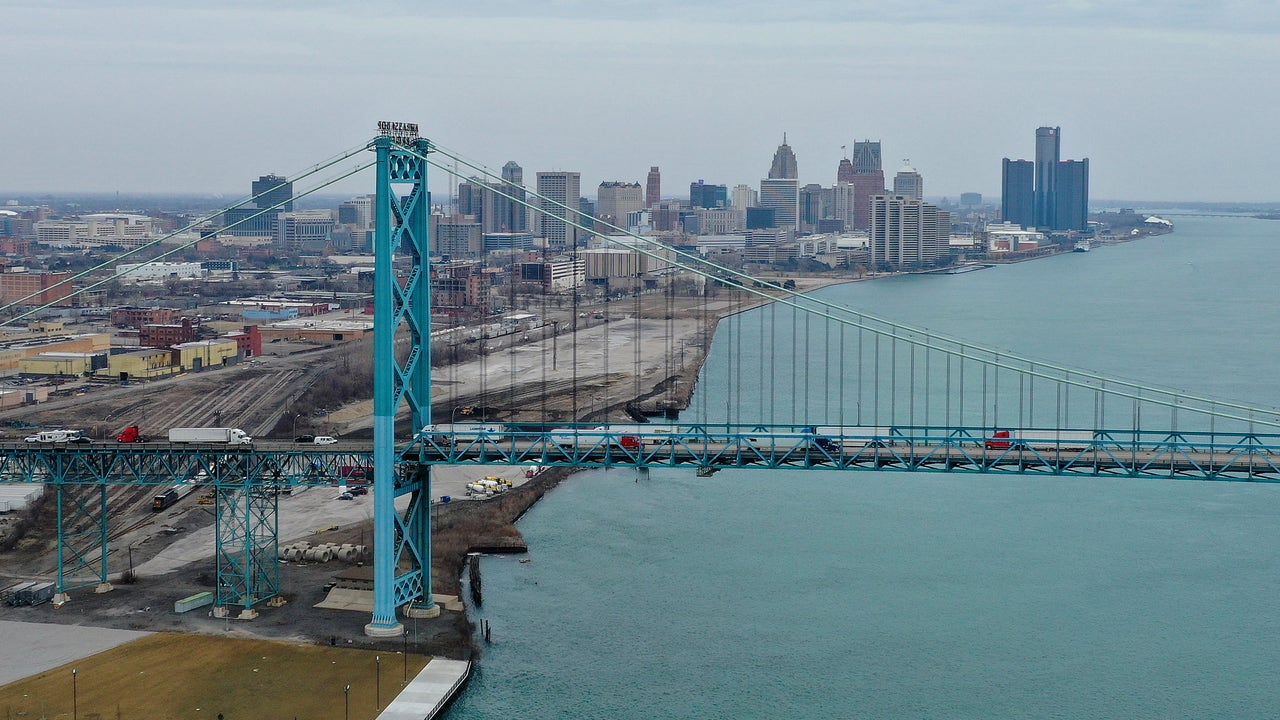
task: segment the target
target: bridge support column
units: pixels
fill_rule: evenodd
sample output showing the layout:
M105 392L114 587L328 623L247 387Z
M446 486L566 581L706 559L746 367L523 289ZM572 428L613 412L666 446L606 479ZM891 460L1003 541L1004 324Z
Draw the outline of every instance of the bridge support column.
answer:
M57 575L55 582L57 593L55 601L61 604L69 599L68 590L93 586L96 592L106 592L112 590L108 578L108 522L107 483L88 468L83 457L66 450L56 450L47 466L54 485L57 519Z
M244 607L239 619L251 619L257 615L253 605L279 595L278 524L278 498L274 490L254 481L256 472L247 458L240 458L222 465L237 467L243 474L234 485L218 482L215 488L216 566L215 606L225 613L227 605L239 605Z

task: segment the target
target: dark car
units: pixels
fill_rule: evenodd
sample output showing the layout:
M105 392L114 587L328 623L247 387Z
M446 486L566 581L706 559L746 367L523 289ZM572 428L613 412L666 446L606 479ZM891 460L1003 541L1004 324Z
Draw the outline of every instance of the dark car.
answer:
M297 443L313 443L315 439L315 435L302 435L295 437L294 442Z
M352 486L346 491L354 496L360 496L367 495L368 491L368 487L361 485Z
M79 436L70 440L69 442L79 444L85 444L92 443L92 439L88 437L83 436Z

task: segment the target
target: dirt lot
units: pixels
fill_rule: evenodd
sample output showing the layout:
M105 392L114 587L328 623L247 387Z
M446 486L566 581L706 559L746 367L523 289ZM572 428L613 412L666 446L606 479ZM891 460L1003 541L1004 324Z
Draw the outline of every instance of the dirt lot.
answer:
M200 636L162 632L1 687L0 704L11 718L71 718L74 714L87 720L108 718L157 720L199 718L234 720L253 718L342 718L348 701L351 719L375 719L379 700L384 706L400 689L405 678L412 678L427 664L427 657L395 651L380 652L244 638ZM76 670L74 693L71 668Z

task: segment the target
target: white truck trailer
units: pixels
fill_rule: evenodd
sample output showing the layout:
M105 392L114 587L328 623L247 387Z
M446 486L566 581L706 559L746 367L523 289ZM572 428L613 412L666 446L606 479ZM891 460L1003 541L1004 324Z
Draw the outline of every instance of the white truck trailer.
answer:
M168 432L169 443L198 444L252 445L253 439L242 430L237 428L171 428Z

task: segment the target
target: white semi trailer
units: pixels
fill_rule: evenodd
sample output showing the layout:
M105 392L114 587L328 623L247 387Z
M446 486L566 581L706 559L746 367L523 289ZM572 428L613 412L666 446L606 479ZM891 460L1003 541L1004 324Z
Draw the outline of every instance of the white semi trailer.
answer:
M206 444L251 445L254 440L242 430L237 428L171 428L168 432L169 443Z

